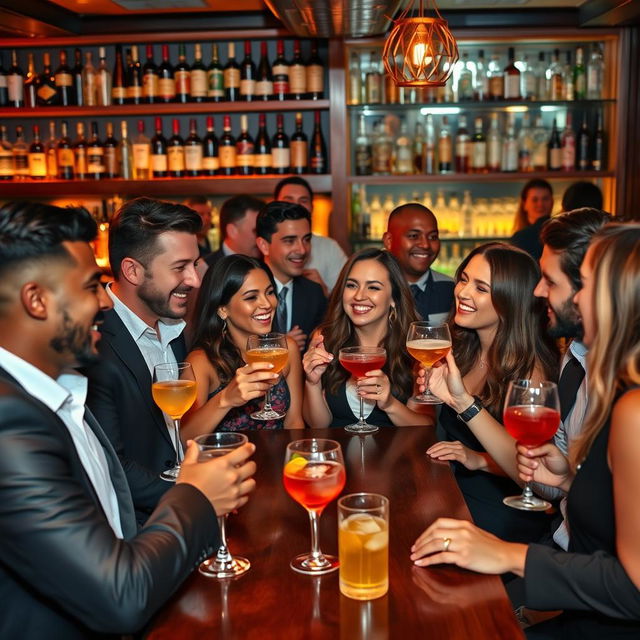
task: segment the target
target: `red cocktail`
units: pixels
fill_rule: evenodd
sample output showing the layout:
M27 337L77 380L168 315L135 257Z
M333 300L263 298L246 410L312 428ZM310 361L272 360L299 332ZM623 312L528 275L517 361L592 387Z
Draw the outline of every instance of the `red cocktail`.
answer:
M342 353L339 358L340 364L356 378L365 377L367 372L383 368L386 361L386 355L352 354L346 355Z
M556 432L560 422L560 413L556 410L548 407L531 405L522 405L507 407L504 412L504 424L508 433L520 443L528 447L536 447L551 439Z
M346 478L344 466L336 462L309 462L305 464L295 464L302 458L294 458L284 467L283 480L285 488L291 497L307 509L322 512L326 505L337 497L344 487Z

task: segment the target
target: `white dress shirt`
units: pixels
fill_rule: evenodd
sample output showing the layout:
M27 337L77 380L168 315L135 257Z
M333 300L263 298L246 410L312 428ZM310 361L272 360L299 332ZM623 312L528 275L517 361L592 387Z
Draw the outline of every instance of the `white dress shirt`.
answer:
M109 524L117 537L123 539L117 496L109 472L107 460L102 446L97 437L84 419L87 390L87 378L75 371L64 372L56 381L36 367L0 346L0 365L15 378L20 385L32 396L45 404L63 421L68 430L82 465L95 491Z

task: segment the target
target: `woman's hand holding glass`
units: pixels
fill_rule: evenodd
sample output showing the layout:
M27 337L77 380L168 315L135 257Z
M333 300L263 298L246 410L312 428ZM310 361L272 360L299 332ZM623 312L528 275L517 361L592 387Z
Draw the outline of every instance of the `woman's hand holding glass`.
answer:
M316 333L311 340L308 349L304 355L302 361L306 382L314 386L319 384L324 373L331 362L335 357L324 348L324 338L322 334Z
M380 369L377 369L367 372L365 376L357 380L357 389L358 395L367 400L374 401L381 410L386 411L390 406L394 399L391 393L391 384L387 375Z
M446 356L445 362L436 364L431 370L430 374L428 387L430 391L458 413L463 411L472 404L474 400L473 396L467 391L456 363L453 355L450 351ZM425 369L420 369L418 375L418 385L424 385L426 373Z
M234 377L231 381L220 393L220 406L224 408L229 408L242 406L251 400L265 395L267 390L271 388L278 380L280 374L272 372L273 364L265 362L263 363L257 362L238 368Z
M538 447L528 448L523 445L517 445L517 459L519 475L524 482L535 482L549 486L558 487L567 492L573 478L573 474L567 458L558 447L551 443L546 443Z

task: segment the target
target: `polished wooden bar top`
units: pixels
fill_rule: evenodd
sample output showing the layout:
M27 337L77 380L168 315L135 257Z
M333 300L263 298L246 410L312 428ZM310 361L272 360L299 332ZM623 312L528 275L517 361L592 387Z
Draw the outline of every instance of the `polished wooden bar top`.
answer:
M219 581L194 573L154 618L146 636L154 640L182 638L235 639L307 639L374 640L426 638L430 640L497 639L513 640L523 637L499 577L480 575L450 566L418 569L409 559L410 547L420 533L439 516L471 519L448 465L431 461L424 452L435 439L432 427L382 428L377 433L365 436L349 434L342 429L250 432L249 437L256 445L257 487L246 506L228 518L227 529L230 551L250 559L251 571L232 581ZM364 603L344 597L339 593L338 572L314 578L296 573L288 567L292 556L310 550L310 529L308 513L288 496L282 484L282 470L287 442L304 437L322 437L336 440L342 444L347 476L344 494L362 491L380 493L390 498L390 587L386 597ZM335 501L328 506L320 519L320 541L323 552L337 554L337 510Z

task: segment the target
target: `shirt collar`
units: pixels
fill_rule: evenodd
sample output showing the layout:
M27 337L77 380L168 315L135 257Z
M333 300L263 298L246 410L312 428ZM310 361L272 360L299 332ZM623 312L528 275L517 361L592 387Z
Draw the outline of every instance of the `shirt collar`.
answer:
M569 349L571 352L582 365L585 366L586 358L588 351L588 349L584 343L580 341L576 340L572 340L569 346Z
M222 245L222 251L225 256L237 254L236 253L233 249L232 250L229 246L225 240Z
M286 284L281 283L274 275L274 279L276 286L276 292L279 293L285 286L288 287L288 292L292 290L293 279L289 280Z
M430 274L430 269L427 269L423 274L417 281L412 283L407 283L409 284L413 284L417 285L420 289L424 291Z

